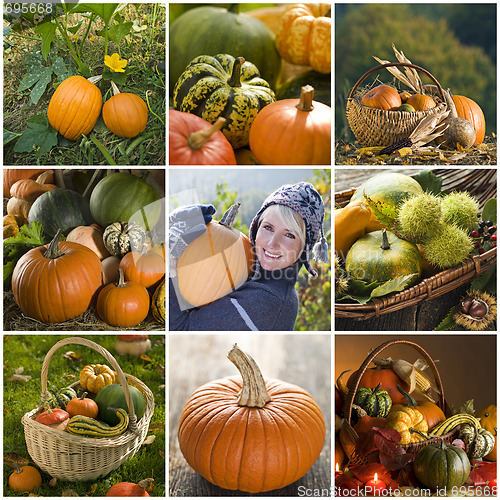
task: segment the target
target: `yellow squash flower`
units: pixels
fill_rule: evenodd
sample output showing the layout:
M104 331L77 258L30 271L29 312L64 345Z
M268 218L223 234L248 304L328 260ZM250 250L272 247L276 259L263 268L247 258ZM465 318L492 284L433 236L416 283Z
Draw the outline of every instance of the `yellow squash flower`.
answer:
M115 53L110 56L106 55L104 63L107 66L114 72L124 72L127 64L127 60L125 59L120 59L119 53Z

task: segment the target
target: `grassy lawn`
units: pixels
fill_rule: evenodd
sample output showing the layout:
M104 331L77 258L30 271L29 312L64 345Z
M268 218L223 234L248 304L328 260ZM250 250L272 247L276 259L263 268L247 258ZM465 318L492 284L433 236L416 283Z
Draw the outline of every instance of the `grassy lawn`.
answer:
M154 477L154 489L151 496L165 496L165 335L150 335L152 349L147 353L148 359L137 358L129 355L115 355L113 348L116 339L116 335L81 335L94 341L106 349L113 355L124 372L134 376L147 385L154 395L155 407L148 436L154 435L155 439L151 444L145 445L130 459L102 479L91 481L70 482L58 480L54 487L49 486L50 476L41 470L43 484L34 493L41 496L71 496L70 489L78 496L103 496L113 484L124 481L137 483L144 478ZM47 352L57 342L68 335L34 335L4 335L3 355L4 373L4 399L3 403L4 455L14 453L26 459L31 460L27 450L21 417L39 405L41 390L41 368ZM87 347L78 345L66 345L57 350L51 358L48 373L48 390L65 387L78 380L80 370L87 364L108 364L99 353ZM8 479L13 469L4 461L4 496L20 496L9 488ZM10 382L6 380L20 367L24 368L23 374L33 377L26 382ZM63 355L69 351L82 356L81 359L71 359Z

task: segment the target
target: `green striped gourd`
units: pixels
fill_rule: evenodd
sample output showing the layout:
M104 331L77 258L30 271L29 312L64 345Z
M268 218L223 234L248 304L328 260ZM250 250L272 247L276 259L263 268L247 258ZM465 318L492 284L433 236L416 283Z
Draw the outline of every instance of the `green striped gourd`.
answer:
M465 424L471 424L478 431L481 427L479 420L473 416L465 413L461 413L452 416L447 419L434 427L430 429L429 434L436 436L442 436L450 432L460 425Z
M52 408L60 408L66 411L66 405L72 399L77 397L76 391L70 387L69 387L58 390L48 390L52 394L43 402L43 406L45 409Z
M354 404L362 408L371 417L387 417L390 411L392 405L392 401L387 391L380 388L381 384L380 382L376 387L371 389L367 388L359 388L356 392L354 400Z
M119 423L115 426L111 426L101 421L89 417L78 415L71 418L68 423L67 427L67 431L72 434L90 438L110 438L118 436L125 432L128 428L129 420L128 413L120 408L116 410L116 414L119 419Z
M173 95L174 109L184 112L192 113L213 124L220 115L226 119L226 124L222 131L234 149L249 145L250 128L258 112L267 105L275 101L275 95L268 83L260 77L259 71L255 65L241 57L236 58L227 54L218 54L214 56L203 55L194 58L181 75L174 88Z
M495 445L495 438L492 433L487 430L482 428L480 429L475 428L474 425L468 424L463 424L460 429L458 437L460 439L465 443L465 451L470 459L481 459L490 453L493 449Z

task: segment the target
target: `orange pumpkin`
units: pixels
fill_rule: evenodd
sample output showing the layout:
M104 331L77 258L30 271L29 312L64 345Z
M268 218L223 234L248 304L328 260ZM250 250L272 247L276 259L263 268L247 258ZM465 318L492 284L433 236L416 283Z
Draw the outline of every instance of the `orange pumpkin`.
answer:
M153 481L152 477L139 482L138 484L129 482L121 482L114 485L108 490L105 496L108 497L149 497L150 495L146 490Z
M477 145L483 142L485 135L485 119L482 110L478 104L471 99L464 96L457 95L453 95L452 98L455 105L458 117L463 118L472 123L476 131L476 138L473 145Z
M7 168L3 170L3 197L10 197L10 189L12 185L16 182L21 179L30 179L35 180L47 169L11 169ZM52 183L54 179L53 176L53 172L44 180L48 183Z
M92 250L97 255L101 261L111 255L104 245L102 228L101 228L95 224L88 226L79 226L70 231L66 239L68 241L81 244Z
M330 14L331 4L294 4L282 15L280 26L276 35L275 43L279 54L287 61L297 65L310 65L312 69L321 73L331 73L331 19Z
M325 423L321 410L311 395L303 389L295 385L275 379L264 379L255 361L235 345L228 354L228 358L232 361L241 373L241 377L229 377L210 382L197 389L188 400L181 413L178 428L178 438L181 452L190 466L210 482L222 488L253 493L270 491L287 486L302 477L313 465L323 448L325 437Z
M13 490L19 492L31 492L37 487L41 486L42 482L41 476L38 470L31 466L23 466L25 467L17 468L9 477L9 487Z
M433 108L437 105L434 100L431 96L424 94L414 94L407 99L406 104L410 105L417 111L425 111Z
M246 282L250 275L253 262L253 251L250 239L232 227L237 210L234 205L223 216L220 222L212 221L207 225L207 231L191 243L177 261L177 272L179 291L183 298L193 306L198 307L214 301L224 296L238 288Z
M361 100L361 105L371 108L374 108L384 110L390 110L393 108L398 108L402 103L401 98L398 92L395 88L388 85L382 84L373 88L364 95Z
M99 410L97 403L92 399L86 397L87 393L88 392L84 392L81 397L71 399L66 406L66 410L69 414L70 418L71 417L78 415L86 416L92 418L96 418L98 414Z
M313 100L314 94L314 88L308 85L302 88L300 99L285 99L277 101L266 106L260 111L254 121L250 130L250 149L260 164L275 165L331 165L331 125L332 111L330 107Z
M35 248L24 254L18 261L14 269L12 277L12 289L16 303L25 315L46 323L58 323L77 317L88 309L94 296L102 283L102 267L99 259L96 254L84 246L79 244L65 241L58 243L62 231L59 230L49 245Z
M149 252L142 254L136 251L129 252L121 259L119 268L123 270L125 281L135 282L141 285L145 288L153 288L160 283L165 274L165 261L161 256L153 252Z
M492 433L495 438L495 445L493 449L489 454L484 457L484 459L497 462L497 405L490 405L485 408L477 413L476 416L479 420L480 418L481 427L488 431Z

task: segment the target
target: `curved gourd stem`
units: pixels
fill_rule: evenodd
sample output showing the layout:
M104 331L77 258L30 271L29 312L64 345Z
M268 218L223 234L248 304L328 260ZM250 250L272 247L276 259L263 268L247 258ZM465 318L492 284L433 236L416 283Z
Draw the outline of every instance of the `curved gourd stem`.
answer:
M238 368L243 380L243 386L238 398L238 406L262 408L272 400L267 391L265 381L258 366L252 358L241 350L235 343L227 355L228 359Z
M102 75L96 75L98 76L94 76L86 79L88 80L88 81L94 84L98 83L102 78Z
M349 393L349 390L347 386L343 381L342 378L345 373L353 371L349 369L342 372L337 379L336 382L337 389L340 391L344 398L346 398Z
M113 95L116 95L120 93L120 92L117 86L114 82L115 81L111 80L111 85L113 89Z
M241 205L241 203L237 203L233 205L223 214L223 215L219 222L219 224L229 228L232 228L233 224L238 212L239 208Z
M411 407L414 406L418 406L418 404L414 397L402 389L402 388L398 383L396 386L399 392L406 398L407 402L407 406Z
M218 131L222 129L226 122L226 119L222 117L218 117L215 123L208 128L191 133L187 139L188 146L193 150L200 150L216 131Z
M235 59L231 76L227 81L228 85L232 87L240 87L242 86L241 81L241 68L245 61L245 59L241 56L236 58Z
M59 228L56 234L50 243L47 249L44 254L44 257L48 259L55 259L60 257L64 255L64 254L59 248L59 242L62 232Z
M313 102L314 92L314 88L310 85L306 85L302 87L299 103L295 107L301 111L309 112L314 109Z
M447 90L443 92L447 106L450 111L450 113L447 119L456 118L458 118L458 113L457 115L456 107L450 93L448 88Z

